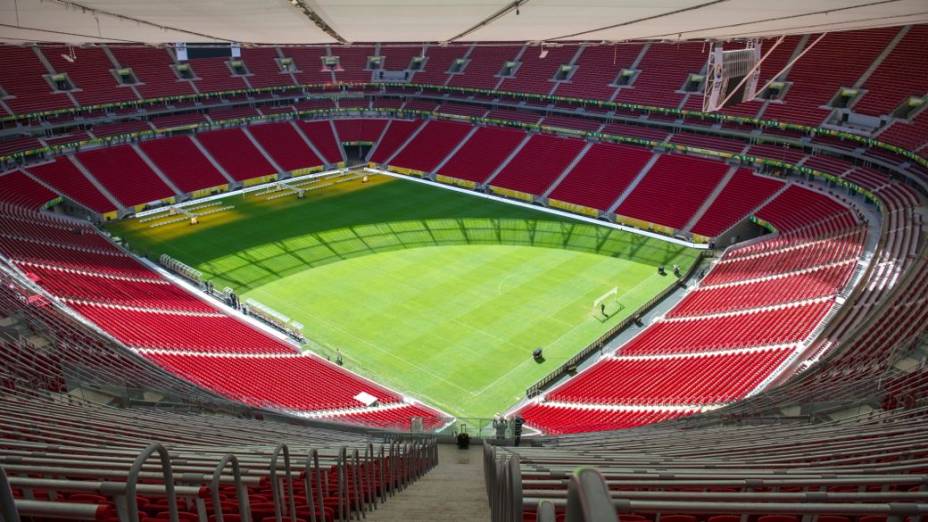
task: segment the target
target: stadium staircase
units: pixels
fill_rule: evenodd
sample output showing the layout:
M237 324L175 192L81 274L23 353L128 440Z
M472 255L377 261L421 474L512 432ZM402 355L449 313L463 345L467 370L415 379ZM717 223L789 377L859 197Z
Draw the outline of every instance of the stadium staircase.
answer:
M373 513L368 513L366 520L370 522L410 522L435 520L458 521L490 521L490 514L485 486L481 446L476 446L463 450L448 444L438 444L438 465L422 478L398 494L396 498Z
M651 169L657 162L661 158L660 154L655 153L641 169L633 180L628 185L625 189L609 206L607 210L608 213L614 213L617 209L637 187L646 176Z
M682 229L685 232L690 232L695 225L705 214L725 188L738 170L737 166L731 166L722 179L715 187L712 192L708 195L702 204L692 216Z

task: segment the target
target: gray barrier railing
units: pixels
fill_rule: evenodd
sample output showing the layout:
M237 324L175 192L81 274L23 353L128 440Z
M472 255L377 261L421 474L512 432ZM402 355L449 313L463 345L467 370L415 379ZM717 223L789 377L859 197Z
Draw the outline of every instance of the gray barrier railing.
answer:
M664 477L652 484L635 479L621 481L611 480L598 469L582 466L555 479L523 478L523 467L534 475L549 473L547 466L523 462L519 455L484 444L484 469L492 522L520 522L527 513L535 512L535 520L546 522L555 520L556 510L565 513L567 522L588 522L617 521L622 513L655 514L654 520L660 522L662 515L684 513L698 515L733 513L744 522L752 515L798 515L803 521L814 522L822 515L862 516L867 515L885 516L888 522L921 522L928 513L928 486L923 475L848 474L848 478L836 478L830 473L823 475L801 475L791 478L728 480L709 480L701 476L679 481ZM780 492L779 487L801 485L816 488L797 492ZM917 488L903 490L887 489L889 484L920 484ZM858 489L851 491L830 491L829 486L847 487L852 485ZM868 488L875 484L883 484L878 492ZM744 491L730 490L740 482ZM724 487L712 492L711 487ZM784 475L771 474L770 478Z
M0 466L0 522L19 522L19 516L14 501L13 494L8 481L5 471Z
M167 521L179 521L179 506L186 504L196 511L201 522L207 520L209 497L214 512L209 519L221 522L224 515L219 495L222 485L234 487L238 500L236 510L243 522L251 520L248 493L239 458L230 453L221 456L213 471L204 474L186 473L181 476L172 473L172 460L179 458L160 444L152 443L132 459L131 469L121 475L116 469L98 470L86 468L12 466L9 480L4 469L0 467L0 522L19 522L20 516L57 518L71 520L99 520L101 505L68 502L52 496L47 500L34 500L35 491L84 492L106 497L115 508L115 518L122 522L138 522L141 517L136 495L152 496L167 499ZM270 453L267 468L276 521L303 519L314 522L359 520L378 507L377 491L371 485L379 482L381 499L418 479L437 464L437 443L435 439L420 438L406 441L392 441L389 455L382 444L379 451L369 442L362 453L358 447L331 449L321 466L319 453L314 449L307 454L304 472L290 466L290 450L282 443ZM333 498L334 518L326 514L324 497L327 490ZM335 493L329 487L328 466L335 466L337 481ZM75 476L67 479L38 477L44 472ZM299 490L305 493L306 505L297 506L295 502ZM11 485L20 490L25 498L13 498ZM257 486L259 477L251 475L248 484ZM106 480L92 478L98 471ZM203 483L189 482L201 476ZM153 456L159 464L148 464Z

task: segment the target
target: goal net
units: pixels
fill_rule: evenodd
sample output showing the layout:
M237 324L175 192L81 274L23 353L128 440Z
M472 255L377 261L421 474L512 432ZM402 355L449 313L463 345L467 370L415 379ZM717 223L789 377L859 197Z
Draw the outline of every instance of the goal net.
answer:
M619 295L618 288L615 287L610 290L595 300L592 307L591 314L601 322L606 320L621 310L622 306L619 301Z

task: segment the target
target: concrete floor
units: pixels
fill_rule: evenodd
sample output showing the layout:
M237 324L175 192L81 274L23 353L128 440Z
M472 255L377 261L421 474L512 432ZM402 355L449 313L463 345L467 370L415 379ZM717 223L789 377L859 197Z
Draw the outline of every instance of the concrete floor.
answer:
M367 514L366 522L403 522L464 521L485 522L490 520L488 501L484 481L481 445L475 445L465 451L459 450L455 445L441 444L439 448L439 464L418 481L403 491L391 498L375 512Z

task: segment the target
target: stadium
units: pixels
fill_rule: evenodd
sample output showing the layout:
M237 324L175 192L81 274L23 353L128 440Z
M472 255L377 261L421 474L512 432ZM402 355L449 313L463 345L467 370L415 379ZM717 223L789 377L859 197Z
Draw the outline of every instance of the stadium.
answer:
M928 7L920 0L761 2L751 0L414 2L305 0L179 2L2 0L0 15L0 522L75 520L114 522L310 522L325 521L920 522L928 511Z

